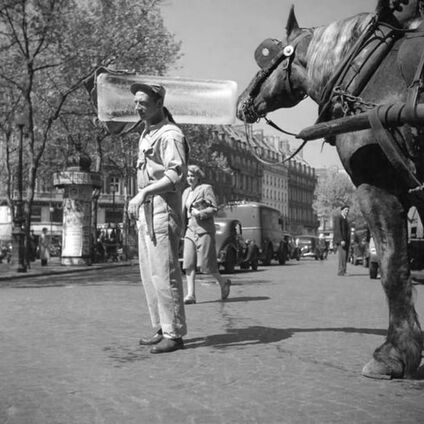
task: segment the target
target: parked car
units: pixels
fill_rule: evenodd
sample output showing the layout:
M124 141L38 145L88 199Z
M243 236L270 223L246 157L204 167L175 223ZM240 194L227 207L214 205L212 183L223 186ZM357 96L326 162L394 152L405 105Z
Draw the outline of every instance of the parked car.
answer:
M349 261L354 265L363 264L364 266L368 266L368 246L370 234L368 229L364 229L360 230L356 230L352 235L349 256Z
M375 243L373 237L371 237L369 243L369 275L371 279L376 279L378 275L379 268L379 264Z
M300 251L300 258L306 258L311 257L316 259L316 260L320 259L324 259L326 248L325 240L313 235L300 235L296 237L296 244Z
M410 266L412 270L423 269L424 267L424 239L410 239L408 243L408 254ZM369 274L371 279L376 279L378 276L380 267L374 240L371 236L369 243L369 254L368 258L369 262Z
M281 264L285 264L287 257L287 253L283 239L283 235L281 213L276 209L264 204L256 202L234 202L221 206L216 217L223 218L230 218L239 220L243 227L244 237L254 242L259 249L259 260L265 265L269 265L274 258Z
M259 257L259 249L253 240L248 240L244 239L242 226L239 220L228 218L215 218L216 236L215 234L217 259L219 266L223 267L226 273L230 273L234 272L236 266L240 266L241 269L248 269L257 270Z
M418 238L411 238L408 243L408 253L411 269L412 270L419 270L424 269L424 239Z

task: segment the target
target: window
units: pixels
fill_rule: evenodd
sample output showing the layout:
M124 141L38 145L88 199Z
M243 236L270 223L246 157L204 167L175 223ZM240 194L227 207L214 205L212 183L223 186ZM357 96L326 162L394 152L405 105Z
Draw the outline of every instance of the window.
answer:
M31 212L31 221L34 222L41 222L41 206L39 205L35 205L33 204Z
M110 193L121 194L121 189L120 178L118 177L110 177L109 180L109 191Z

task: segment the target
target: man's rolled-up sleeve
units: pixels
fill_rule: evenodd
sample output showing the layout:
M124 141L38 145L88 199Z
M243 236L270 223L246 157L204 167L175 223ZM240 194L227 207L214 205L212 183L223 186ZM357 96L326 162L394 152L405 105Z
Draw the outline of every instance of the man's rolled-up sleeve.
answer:
M184 176L185 170L187 165L186 161L185 142L184 137L177 134L173 134L167 136L163 141L163 164L165 168L164 174L174 185L180 182Z

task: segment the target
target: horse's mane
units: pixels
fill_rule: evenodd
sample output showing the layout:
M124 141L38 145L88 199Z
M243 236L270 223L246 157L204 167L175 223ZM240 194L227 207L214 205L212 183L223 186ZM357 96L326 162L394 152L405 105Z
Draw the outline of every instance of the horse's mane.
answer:
M327 26L318 27L313 30L313 35L307 51L307 69L309 81L311 82L311 94L319 94L319 88L324 86L333 73L334 68L339 63L362 33L372 18L373 14L366 13L362 13L352 17L337 21L332 23Z

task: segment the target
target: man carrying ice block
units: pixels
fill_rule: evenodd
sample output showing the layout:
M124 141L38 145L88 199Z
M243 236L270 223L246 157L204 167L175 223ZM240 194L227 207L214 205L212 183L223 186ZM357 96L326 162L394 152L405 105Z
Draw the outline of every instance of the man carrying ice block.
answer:
M153 328L155 332L153 337L139 340L141 345L152 345L151 353L165 353L184 348L183 337L187 332L183 298L183 286L181 272L178 260L178 246L182 227L181 204L181 191L187 168L188 147L182 131L174 123L171 116L163 106L165 91L163 85L136 83L131 86L131 92L134 96L135 109L145 126L140 138L137 167L138 193L129 203L128 209L130 216L137 219L140 271Z

